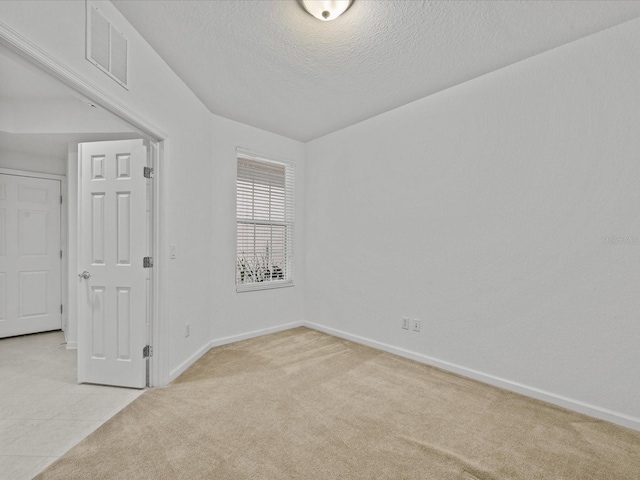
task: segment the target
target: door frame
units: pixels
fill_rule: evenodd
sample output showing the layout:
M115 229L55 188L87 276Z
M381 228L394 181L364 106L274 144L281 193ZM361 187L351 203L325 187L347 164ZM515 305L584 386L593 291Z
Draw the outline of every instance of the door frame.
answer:
M61 319L61 328L65 334L65 340L66 340L68 324L67 319L67 315L68 293L66 280L68 263L67 258L67 249L68 225L66 204L67 180L65 176L56 174L52 174L21 170L4 168L0 167L0 174L50 180L55 180L60 182L60 192L63 199L60 205L60 247L63 253L61 260L60 280L60 301L62 306Z
M154 266L152 270L151 307L149 323L151 332L150 345L154 348L149 363L149 386L163 386L169 383L169 328L167 315L168 307L166 296L159 293L164 290L164 263L162 259L166 258L166 230L161 214L164 209L164 179L162 175L162 167L166 161L164 143L168 137L164 132L135 111L130 110L122 103L96 86L93 82L70 69L56 58L0 20L0 45L15 53L20 57L65 84L77 93L121 119L140 132L145 139L149 141L154 174L152 201L152 250L154 257ZM77 263L69 262L71 255L67 255L68 265L67 280L76 274ZM71 181L70 177L67 181L67 189ZM67 295L70 290L67 282ZM67 308L71 304L67 299Z

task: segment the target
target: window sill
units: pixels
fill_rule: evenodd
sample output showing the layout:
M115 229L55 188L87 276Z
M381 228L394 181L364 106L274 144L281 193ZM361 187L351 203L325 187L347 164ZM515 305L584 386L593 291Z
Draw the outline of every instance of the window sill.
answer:
M293 280L288 280L286 281L281 281L263 282L242 284L236 285L236 293L242 293L252 291L265 290L281 288L290 287L294 287Z

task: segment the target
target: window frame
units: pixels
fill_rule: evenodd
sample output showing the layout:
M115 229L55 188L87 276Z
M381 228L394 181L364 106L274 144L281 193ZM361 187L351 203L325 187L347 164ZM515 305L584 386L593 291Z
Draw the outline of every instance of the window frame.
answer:
M294 253L295 211L295 165L292 161L274 156L256 152L242 147L237 147L235 160L236 166L235 200L236 224L235 258L236 258L234 270L236 293L282 288L294 286L294 267L295 257ZM285 235L284 242L286 269L286 278L282 279L245 283L238 283L238 262L239 258L238 249L238 228L239 224L250 225L267 225L284 226ZM285 168L284 180L285 184L284 195L284 221L241 218L238 214L239 191L238 186L239 179L238 172L239 163L241 159L247 160L268 165L276 165Z

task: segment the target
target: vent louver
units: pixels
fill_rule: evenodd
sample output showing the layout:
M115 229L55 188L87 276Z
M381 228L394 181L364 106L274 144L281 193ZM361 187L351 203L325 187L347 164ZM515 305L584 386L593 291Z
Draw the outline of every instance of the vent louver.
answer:
M128 40L114 25L101 14L97 7L88 5L87 12L87 23L86 58L97 67L126 89L128 82Z

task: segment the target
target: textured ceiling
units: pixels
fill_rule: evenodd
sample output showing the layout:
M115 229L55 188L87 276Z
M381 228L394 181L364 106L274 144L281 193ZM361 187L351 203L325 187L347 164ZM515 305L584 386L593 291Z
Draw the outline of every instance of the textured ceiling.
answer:
M295 0L247 0L183 1L112 0L114 4L213 113L302 141L307 141L574 40L640 16L640 1L467 1L357 0L343 16L332 22L321 22L304 12Z

